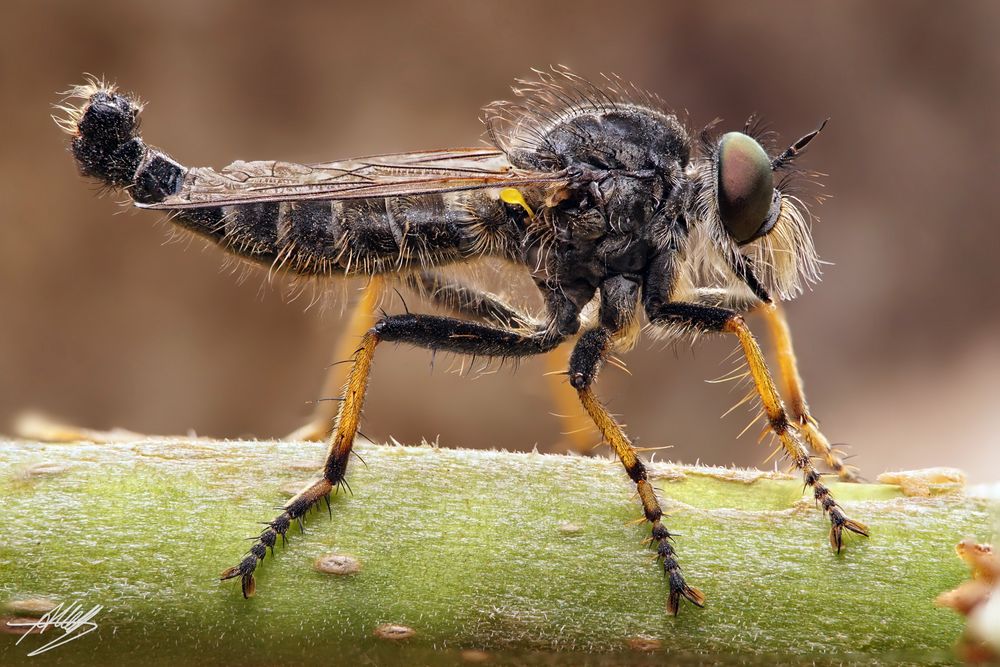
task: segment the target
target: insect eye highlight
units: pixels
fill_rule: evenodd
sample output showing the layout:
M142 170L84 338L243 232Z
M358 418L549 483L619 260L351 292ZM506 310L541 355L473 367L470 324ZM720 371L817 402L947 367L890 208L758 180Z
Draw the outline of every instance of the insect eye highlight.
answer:
M740 132L728 132L720 139L716 165L718 206L721 219L727 231L738 244L745 244L767 233L773 226L777 216L771 214L775 199L773 176L770 159L759 143L749 136Z

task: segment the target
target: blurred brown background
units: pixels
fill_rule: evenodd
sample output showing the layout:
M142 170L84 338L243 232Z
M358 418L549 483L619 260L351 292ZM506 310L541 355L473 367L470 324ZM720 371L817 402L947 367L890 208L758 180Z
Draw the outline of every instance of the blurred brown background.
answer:
M223 436L284 434L306 418L340 327L340 308L305 310L306 300L287 303L259 272L242 284L220 269L223 254L198 242L167 244L156 214L124 211L77 176L62 135L48 118L57 95L87 72L106 75L147 99L143 135L187 165L222 166L237 158L318 161L354 155L475 144L482 136L477 111L530 69L560 62L589 77L613 71L658 93L697 128L718 116L734 129L756 110L789 142L829 115L833 119L803 164L828 174L815 237L826 266L824 282L788 307L811 403L832 440L850 443L869 478L887 468L956 464L981 481L998 478L1000 413L995 401L1000 358L996 259L1000 2L683 3L561 2L284 3L175 1L159 3L7 2L2 11L0 189L0 427L7 431L17 413L32 407L87 426ZM440 435L442 445L555 448L560 438L539 361L477 380L447 372L441 360L431 373L429 352L385 346L377 360L364 429L369 436L411 442ZM721 340L674 352L645 341L628 357L632 378L609 367L598 386L643 445L675 445L666 455L681 460L759 465L767 453L750 435L734 439L746 422L743 411L719 420L736 395L702 380L724 374L733 341Z

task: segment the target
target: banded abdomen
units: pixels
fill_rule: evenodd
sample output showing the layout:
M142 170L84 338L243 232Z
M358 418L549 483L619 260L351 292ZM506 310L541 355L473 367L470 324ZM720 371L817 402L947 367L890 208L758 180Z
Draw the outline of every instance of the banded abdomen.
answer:
M520 257L525 218L523 207L503 202L497 190L481 189L464 191L373 198L267 202L246 204L210 205L169 211L171 222L214 241L231 253L282 270L307 275L383 273L418 265L428 267L464 260L470 257L491 256L517 261ZM124 189L137 204L155 204L178 192L191 170L142 140L138 132L139 104L133 99L101 85L90 85L74 90L72 96L81 99L79 107L63 107L69 116L60 123L73 137L71 149L82 173L114 188ZM282 163L237 163L251 169Z

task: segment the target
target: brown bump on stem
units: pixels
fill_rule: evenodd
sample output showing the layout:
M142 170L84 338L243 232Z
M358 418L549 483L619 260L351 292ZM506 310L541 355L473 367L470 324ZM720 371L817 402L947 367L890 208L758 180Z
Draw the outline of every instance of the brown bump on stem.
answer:
M39 596L27 598L15 598L6 602L4 606L5 610L11 614L29 616L40 617L51 611L57 606L57 602L51 599Z
M559 532L564 535L570 536L573 535L577 535L583 532L583 527L577 523L571 522L563 522L558 527Z
M467 649L460 652L460 658L465 662L474 663L478 664L488 662L492 657L488 652L477 649Z
M949 608L963 615L967 616L977 607L990 597L994 588L984 581L968 580L959 584L955 589L941 593L933 600L936 606Z
M318 557L314 562L314 569L318 572L326 574L341 575L349 575L358 573L362 570L361 562L356 558L352 556L344 554L327 554Z
M936 605L950 608L967 618L967 627L956 648L960 656L970 663L992 663L1000 658L1000 587L995 576L1000 570L1000 559L989 544L977 544L973 539L965 539L956 546L956 552L971 568L970 579L963 582L956 588L938 595L935 601Z
M1000 555L994 553L992 545L988 544L978 544L971 537L961 541L956 547L956 552L972 570L973 579L981 579L991 583L1000 583Z
M906 496L915 497L926 497L937 494L960 491L965 487L966 479L964 472L955 468L938 467L916 470L884 472L876 478L879 483L898 485Z
M662 647L662 641L655 638L640 636L627 638L627 643L630 649L643 652L650 652L658 650Z
M396 624L383 624L376 627L373 634L377 638L396 641L399 640L404 640L414 636L416 633L414 629L407 626Z

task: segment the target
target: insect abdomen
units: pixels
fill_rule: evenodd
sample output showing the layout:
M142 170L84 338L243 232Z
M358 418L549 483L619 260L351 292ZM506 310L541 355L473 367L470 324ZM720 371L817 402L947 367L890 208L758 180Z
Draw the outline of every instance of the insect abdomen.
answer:
M138 117L141 107L131 99L108 90L93 88L93 92L87 95L87 105L79 109L66 107L70 117L61 125L74 136L71 145L71 149L83 175L95 177L112 186L120 187L132 185L134 176L147 149L138 135ZM74 91L82 96L90 87L82 87Z
M520 213L483 190L380 198L322 201L286 201L189 208L170 212L170 221L210 239L236 255L286 271L303 274L332 274L381 273L418 265L431 266L489 254L514 260L519 253L521 234ZM111 187L125 189L136 203L156 204L179 191L189 170L161 151L144 143L138 132L140 104L132 98L95 83L75 89L71 95L83 101L78 107L62 107L69 116L58 123L73 136L71 149L82 173Z
M517 226L500 201L480 192L420 195L403 197L328 201L283 202L280 209L277 241L283 257L282 266L298 273L380 273L416 266L435 266L474 256L486 255L512 257L518 250L520 238Z

